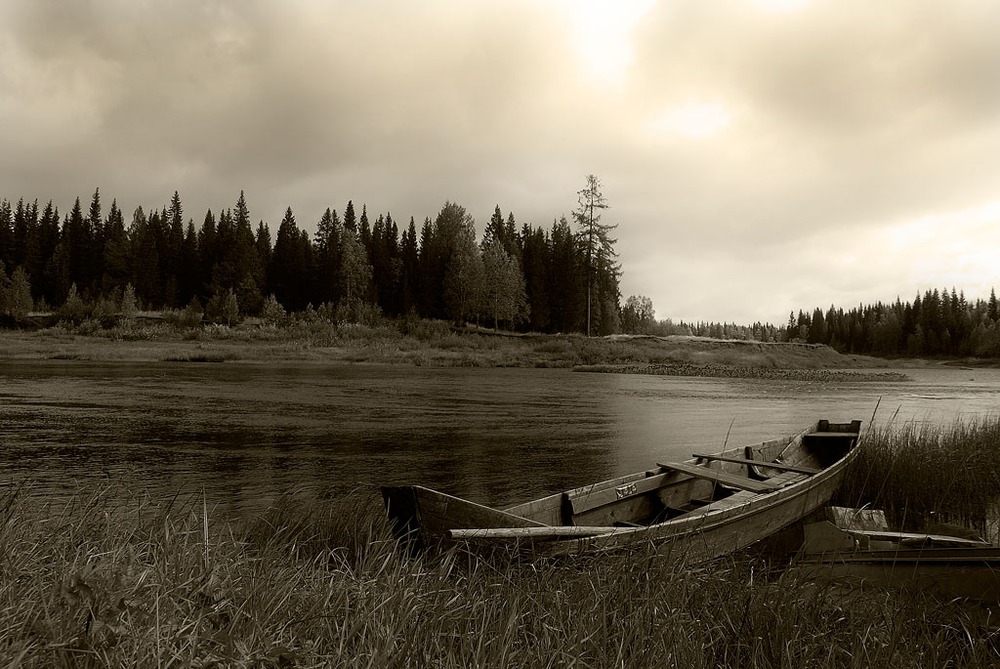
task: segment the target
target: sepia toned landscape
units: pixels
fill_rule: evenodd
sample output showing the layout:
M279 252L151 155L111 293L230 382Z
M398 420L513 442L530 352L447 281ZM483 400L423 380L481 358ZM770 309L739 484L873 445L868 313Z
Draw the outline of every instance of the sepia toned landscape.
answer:
M276 668L363 667L992 667L1000 663L1000 269L998 6L979 2L775 0L254 1L91 2L4 0L0 23L0 667Z

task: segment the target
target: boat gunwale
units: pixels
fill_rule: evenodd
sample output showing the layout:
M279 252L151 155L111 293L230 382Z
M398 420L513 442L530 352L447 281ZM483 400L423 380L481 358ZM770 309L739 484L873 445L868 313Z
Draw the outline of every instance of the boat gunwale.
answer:
M748 499L740 504L723 509L710 510L710 505L673 519L655 525L636 527L611 528L610 532L588 537L558 541L544 541L535 546L543 552L551 555L613 549L638 538L652 542L681 539L718 530L738 521L765 513L826 483L831 477L840 475L848 459L857 449L853 448L842 459L815 475L774 491L765 493L750 493L744 490L735 495L746 494Z
M712 455L731 455L754 460L753 451L768 459L778 461L793 448L804 455L789 458L789 464L800 465L811 458L815 462L821 457L806 447L806 437L817 432L840 431L848 424L854 429L840 437L854 437L844 451L813 475L787 471L767 479L785 484L774 490L758 492L739 490L682 514L656 524L631 526L573 524L572 505L568 522L553 523L551 519L565 519L566 508L574 497L583 498L599 493L609 499L590 508L598 509L636 497L661 494L661 490L698 481L698 476L662 467L643 470L549 495L501 509L483 505L418 485L394 487L411 489L414 494L416 528L423 540L453 542L484 546L502 540L538 556L606 552L642 542L655 545L662 543L680 544L696 537L703 537L702 557L722 554L736 548L720 550L719 539L727 529L751 519L750 527L757 528L743 536L737 531L736 547L741 547L772 534L788 524L786 506L800 518L811 513L828 501L845 469L858 454L864 434L859 421L841 425L820 420L795 435L724 450ZM428 502L438 498L453 500L517 520L513 525L470 525L464 528L453 525L441 527L433 534L426 534L420 519L421 496ZM669 481L642 491L611 498L607 493L625 484L655 477L667 477ZM685 463L720 472L740 471L746 465L707 460L694 456ZM688 548L699 554L699 545L689 544ZM768 512L776 514L773 518L757 519ZM802 509L794 506L800 498Z
M565 499L572 500L603 492L638 481L642 481L651 477L672 473L661 467L654 467L566 490L549 494L539 498L507 507L502 511L528 519L533 519L524 511L530 511L532 507L546 503L542 508L548 508L561 505ZM786 437L772 439L749 445L750 448L759 449L770 447L783 446L782 450L774 457L778 457L794 444L800 444L805 436L817 430L819 421L797 433ZM747 445L722 450L711 455L723 456L744 454ZM676 479L670 483L680 483L696 480L694 476L676 470L673 475ZM683 464L697 464L701 458L693 457L683 461ZM809 476L816 476L826 470L822 469L817 473ZM617 529L643 529L641 528L613 528ZM766 493L753 494L770 494L776 490Z
M833 477L839 477L850 461L856 456L862 435L859 430L852 446L840 459L812 475L787 472L774 478L795 477L795 480L773 491L763 492L738 491L732 495L685 514L656 524L636 527L554 525L549 527L580 527L595 533L589 536L569 538L545 535L545 528L537 528L537 536L531 536L534 531L516 540L533 543L536 549L545 554L556 554L613 549L623 544L640 540L656 541L682 539L697 534L718 530L736 521L759 515L822 486ZM794 445L801 445L804 438L817 429L819 422L789 438L765 441L762 445L783 445L782 454ZM614 478L591 485L602 491L616 487L614 483L620 481L626 483L644 478L651 472L660 470L646 470L641 472ZM482 536L462 536L461 541L492 541L487 532ZM572 490L547 496L533 502L556 498L591 486L584 486ZM731 499L740 495L746 498L738 504L732 505ZM744 451L741 446L721 453ZM533 503L528 502L507 509L516 509ZM695 478L685 474L679 473L680 477Z

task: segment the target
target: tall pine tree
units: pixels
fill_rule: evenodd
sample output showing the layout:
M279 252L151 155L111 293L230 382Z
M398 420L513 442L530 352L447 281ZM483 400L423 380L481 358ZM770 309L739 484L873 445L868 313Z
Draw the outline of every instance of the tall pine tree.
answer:
M592 325L596 291L596 304L600 311L601 332L606 334L612 326L613 318L610 310L618 311L618 297L612 298L612 293L617 291L617 281L620 270L614 245L618 241L609 235L618 225L601 223L602 213L608 206L597 177L588 174L585 187L578 192L578 208L572 213L578 226L577 238L583 254L583 264L587 293L587 318L586 332L589 337L593 332Z

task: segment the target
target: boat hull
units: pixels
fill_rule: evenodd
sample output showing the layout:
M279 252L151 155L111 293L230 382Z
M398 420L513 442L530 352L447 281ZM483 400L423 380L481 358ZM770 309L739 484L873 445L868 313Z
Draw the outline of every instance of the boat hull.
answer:
M632 547L649 546L679 559L695 563L737 551L775 533L804 518L828 503L858 448L860 421L833 425L823 420L795 436L697 457L682 463L658 464L656 468L548 496L500 511L420 486L383 487L387 509L397 536L423 547L459 542L474 550L502 546L535 555L552 556L610 552Z
M987 603L1000 603L1000 549L977 537L889 530L882 511L866 509L829 508L826 513L829 519L805 525L803 545L789 567L789 573L800 579L840 584L846 586L868 585L936 593L944 597L977 600Z
M815 581L834 581L846 585L866 584L913 591L932 592L949 599L961 598L995 604L1000 602L1000 548L989 547L985 548L943 548L860 551L841 555L819 556L798 560L792 572L799 578Z
M611 533L568 541L540 543L532 548L533 552L544 555L565 555L577 553L599 552L646 544L657 547L672 557L687 562L700 562L740 550L770 536L812 514L827 504L839 485L843 474L842 467L804 486L792 486L769 494L745 497L739 504L716 510L708 510L703 514L647 527L615 530Z

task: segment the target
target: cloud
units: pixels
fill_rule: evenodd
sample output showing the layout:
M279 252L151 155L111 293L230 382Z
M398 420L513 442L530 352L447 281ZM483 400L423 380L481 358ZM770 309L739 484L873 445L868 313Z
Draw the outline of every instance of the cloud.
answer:
M98 186L125 207L162 205L178 189L192 218L231 205L244 189L254 216L276 225L288 205L307 229L328 205L341 209L349 198L402 221L434 215L445 200L461 202L484 225L496 204L522 222L545 226L572 209L586 173L598 174L605 186L625 268L623 292L651 295L660 316L729 320L785 320L787 310L857 298L864 287L911 286L913 273L926 272L929 286L948 276L942 265L921 260L944 248L958 267L969 249L943 244L944 232L907 246L881 267L856 245L885 243L884 230L939 212L970 212L997 197L996 155L1000 155L1000 45L991 33L1000 20L1000 6L975 0L933 3L812 0L774 11L755 0L611 3L601 0L444 1L182 0L94 0L84 3L8 0L0 8L0 163L1 197L54 198L63 209ZM964 277L987 271L980 284L1000 277L977 263ZM799 268L793 289L787 281L788 266Z

